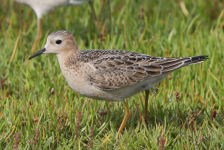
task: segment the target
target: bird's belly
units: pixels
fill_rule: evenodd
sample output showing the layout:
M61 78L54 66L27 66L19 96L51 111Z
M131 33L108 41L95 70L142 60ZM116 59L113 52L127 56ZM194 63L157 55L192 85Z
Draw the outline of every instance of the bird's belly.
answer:
M114 101L122 101L122 102L127 98L136 94L142 91L144 91L151 88L157 84L159 82L166 77L167 74L162 75L161 74L159 78L151 78L142 82L139 82L133 85L125 86L121 88L114 90L101 90L90 84L87 77L85 79L84 75L77 75L77 74L74 76L65 76L67 75L63 73L64 76L70 87L75 91L84 96L95 99L99 100Z
M104 91L97 88L92 85L91 85L87 82L83 81L83 83L81 80L75 83L71 84L68 81L69 86L75 91L81 95L91 98L99 100L114 101L124 101L124 100L123 96L121 96L118 94L111 93L110 91Z
M125 99L134 95L138 93L149 89L153 87L159 82L163 80L168 74L169 73L165 74L152 78L150 78L141 82L139 82L135 84L128 86L123 87L119 89L108 91L109 93L114 95L118 95L124 99Z
M124 101L124 98L118 94L111 93L111 91L107 91L101 90L95 87L88 82L88 78L84 78L86 77L81 75L77 76L77 74L73 76L72 77L70 73L69 76L65 71L63 74L67 82L72 89L81 95L91 98L99 100L114 101Z

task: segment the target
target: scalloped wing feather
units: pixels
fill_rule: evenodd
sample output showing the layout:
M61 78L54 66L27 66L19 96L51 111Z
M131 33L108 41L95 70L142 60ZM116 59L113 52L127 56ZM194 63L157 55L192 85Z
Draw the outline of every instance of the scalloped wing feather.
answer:
M177 69L190 64L199 63L207 59L208 56L199 56L184 58L170 58L158 57L154 57L147 55L136 53L129 52L125 53L122 50L122 54L110 55L105 57L101 57L89 63L91 63L95 69L93 73L88 75L90 84L91 84L98 88L102 90L113 90L132 85L138 82L141 82L149 78L155 77L165 73L171 72Z

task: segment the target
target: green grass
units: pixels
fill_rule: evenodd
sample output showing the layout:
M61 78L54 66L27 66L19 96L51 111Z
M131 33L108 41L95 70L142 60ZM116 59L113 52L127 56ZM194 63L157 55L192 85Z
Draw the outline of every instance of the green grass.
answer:
M144 122L141 118L144 109L142 99L144 92L126 99L132 114L119 138L115 137L124 115L124 109L122 103L112 103L90 99L82 96L72 90L66 82L60 70L57 58L52 55L44 55L28 61L37 31L35 14L30 7L10 1L1 1L0 16L0 97L0 149L12 149L14 145L20 149L129 149L160 149L162 136L165 140L164 149L222 149L224 145L224 114L223 110L224 100L224 71L223 67L224 63L224 3L219 0L210 1L196 0L184 0L185 6L189 12L189 16L185 16L178 1L157 0L133 1L107 0L102 8L102 1L94 0L94 6L98 16L101 12L98 29L95 27L94 20L88 3L78 6L60 7L43 16L42 23L43 36L38 45L38 49L42 48L49 33L58 30L66 29L71 31L75 37L80 49L123 49L155 56L186 57L201 55L209 55L210 59L200 64L190 66L177 70L156 86L159 91L155 94L150 89L148 117L149 122ZM14 56L10 62L17 37L19 37ZM180 98L176 102L175 91L180 91ZM141 7L145 8L143 17L140 16ZM100 40L100 32L104 36L101 44ZM216 116L212 118L213 112L217 112ZM51 94L52 87L55 93Z

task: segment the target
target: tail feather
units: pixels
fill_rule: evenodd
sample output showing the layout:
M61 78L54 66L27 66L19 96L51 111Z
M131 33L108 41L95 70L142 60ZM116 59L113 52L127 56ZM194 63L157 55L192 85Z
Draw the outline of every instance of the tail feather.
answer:
M162 72L165 73L171 72L175 70L188 65L200 63L207 60L208 58L209 60L208 55L203 55L205 56L197 56L182 58L176 58L176 60L170 63L165 65L163 64L165 67L164 66Z
M184 66L193 64L200 63L207 60L208 58L209 60L208 55L203 55L205 56L199 56L189 57L189 60L188 60L184 62Z

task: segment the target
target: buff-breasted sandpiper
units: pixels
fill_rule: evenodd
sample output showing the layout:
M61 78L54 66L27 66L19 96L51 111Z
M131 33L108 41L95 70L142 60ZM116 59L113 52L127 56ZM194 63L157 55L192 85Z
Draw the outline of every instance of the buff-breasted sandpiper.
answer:
M180 58L155 57L143 54L122 50L80 50L77 45L74 36L68 31L62 30L51 33L48 37L46 44L42 49L30 57L29 60L39 55L47 53L55 54L57 56L60 66L60 68L67 82L72 89L82 95L91 98L99 100L114 101L123 102L125 110L124 118L117 133L120 133L124 127L130 115L130 110L126 104L125 99L138 93L144 91L146 91L145 107L144 114L146 118L148 103L148 90L165 78L168 74L177 69L185 66L202 62L209 58L207 56L179 57Z

